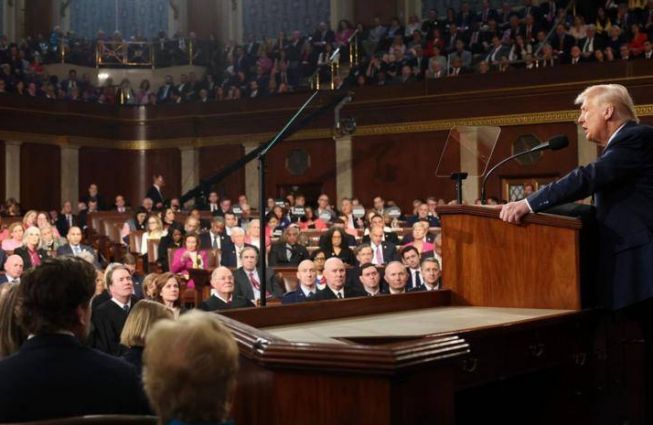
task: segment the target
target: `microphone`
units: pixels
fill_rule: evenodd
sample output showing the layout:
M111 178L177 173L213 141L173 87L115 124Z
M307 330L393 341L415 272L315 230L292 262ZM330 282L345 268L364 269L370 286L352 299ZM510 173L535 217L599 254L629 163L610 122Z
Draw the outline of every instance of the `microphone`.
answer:
M518 157L548 149L557 150L563 149L569 145L569 141L566 135L558 135L551 138L546 142L538 145L529 150L523 151L510 156L496 164L485 176L482 182L481 191L481 200L482 204L486 204L486 193L485 188L487 180L492 173L503 164Z

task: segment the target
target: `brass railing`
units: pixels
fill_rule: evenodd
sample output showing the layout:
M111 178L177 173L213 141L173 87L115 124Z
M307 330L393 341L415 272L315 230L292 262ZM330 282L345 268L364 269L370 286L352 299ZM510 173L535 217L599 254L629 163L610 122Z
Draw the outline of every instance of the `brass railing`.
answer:
M325 89L321 74L328 66L328 74L330 78L327 88L333 91L336 87L335 77L338 76L341 66L341 58L340 51L343 46L339 46L330 56L325 64L319 65L318 63L316 71L309 77L309 83L312 90L320 90ZM356 30L349 38L345 44L349 49L349 62L350 68L358 65L359 56L358 47L358 30Z

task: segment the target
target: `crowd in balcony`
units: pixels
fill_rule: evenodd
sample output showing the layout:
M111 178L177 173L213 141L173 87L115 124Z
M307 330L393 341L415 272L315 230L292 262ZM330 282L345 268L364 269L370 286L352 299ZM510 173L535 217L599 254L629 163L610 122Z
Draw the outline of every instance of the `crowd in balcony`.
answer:
M9 92L27 96L86 101L110 104L145 105L194 101L206 102L260 97L306 89L318 80L337 87L347 78L356 85L378 85L399 84L471 73L507 72L517 68L529 69L546 68L563 64L577 65L586 62L608 62L652 59L653 52L650 37L653 27L653 0L639 8L609 1L596 8L584 10L551 0L536 5L530 0L517 8L505 3L498 9L491 8L489 0L484 0L480 10L471 10L466 2L461 3L459 11L449 8L443 17L434 9L429 10L424 20L412 15L404 24L395 18L385 23L378 18L368 27L342 20L334 31L324 22L319 23L311 35L296 31L261 40L250 34L242 44L228 42L220 47L213 37L202 41L192 32L187 36L176 34L169 39L163 31L149 43L139 34L126 41L119 32L109 36L99 32L96 40L90 41L65 34L57 27L48 38L40 34L12 44L4 37L0 38L0 93ZM207 72L203 77L192 73L180 76L177 82L169 75L162 86L153 88L147 79L139 82L103 80L96 85L87 73L79 77L73 68L67 78L61 80L45 71L43 63L65 60L75 64L93 66L98 57L106 63L121 64L120 54L128 55L130 63L149 63L153 58L156 67L192 63L206 66ZM340 72L333 72L333 61L338 62Z

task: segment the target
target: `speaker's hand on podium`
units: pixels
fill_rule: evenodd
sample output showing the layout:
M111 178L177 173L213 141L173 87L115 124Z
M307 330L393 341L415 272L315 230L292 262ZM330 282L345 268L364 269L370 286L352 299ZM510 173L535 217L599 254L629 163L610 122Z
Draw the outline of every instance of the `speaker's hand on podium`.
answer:
M526 200L524 199L522 200L508 203L503 206L500 213L500 218L504 221L510 223L519 224L522 217L531 212L530 208Z

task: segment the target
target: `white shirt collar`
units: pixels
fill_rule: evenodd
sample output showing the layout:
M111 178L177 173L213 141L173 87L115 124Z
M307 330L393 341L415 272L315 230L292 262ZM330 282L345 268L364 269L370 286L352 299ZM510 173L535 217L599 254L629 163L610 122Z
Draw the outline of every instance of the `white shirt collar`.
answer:
M311 290L300 284L300 287L305 296L308 297L315 294L315 288L312 289L314 290Z
M624 126L629 122L627 121L626 121L611 135L606 146L607 147L610 143Z
M223 301L224 303L229 304L230 302L230 300L225 299L222 297L221 297L217 291L212 291L214 296Z
M130 306L130 302L129 302L125 304L121 303L121 302L114 298L112 298L111 301L118 305L120 308L124 310L124 306L127 305L128 307Z

